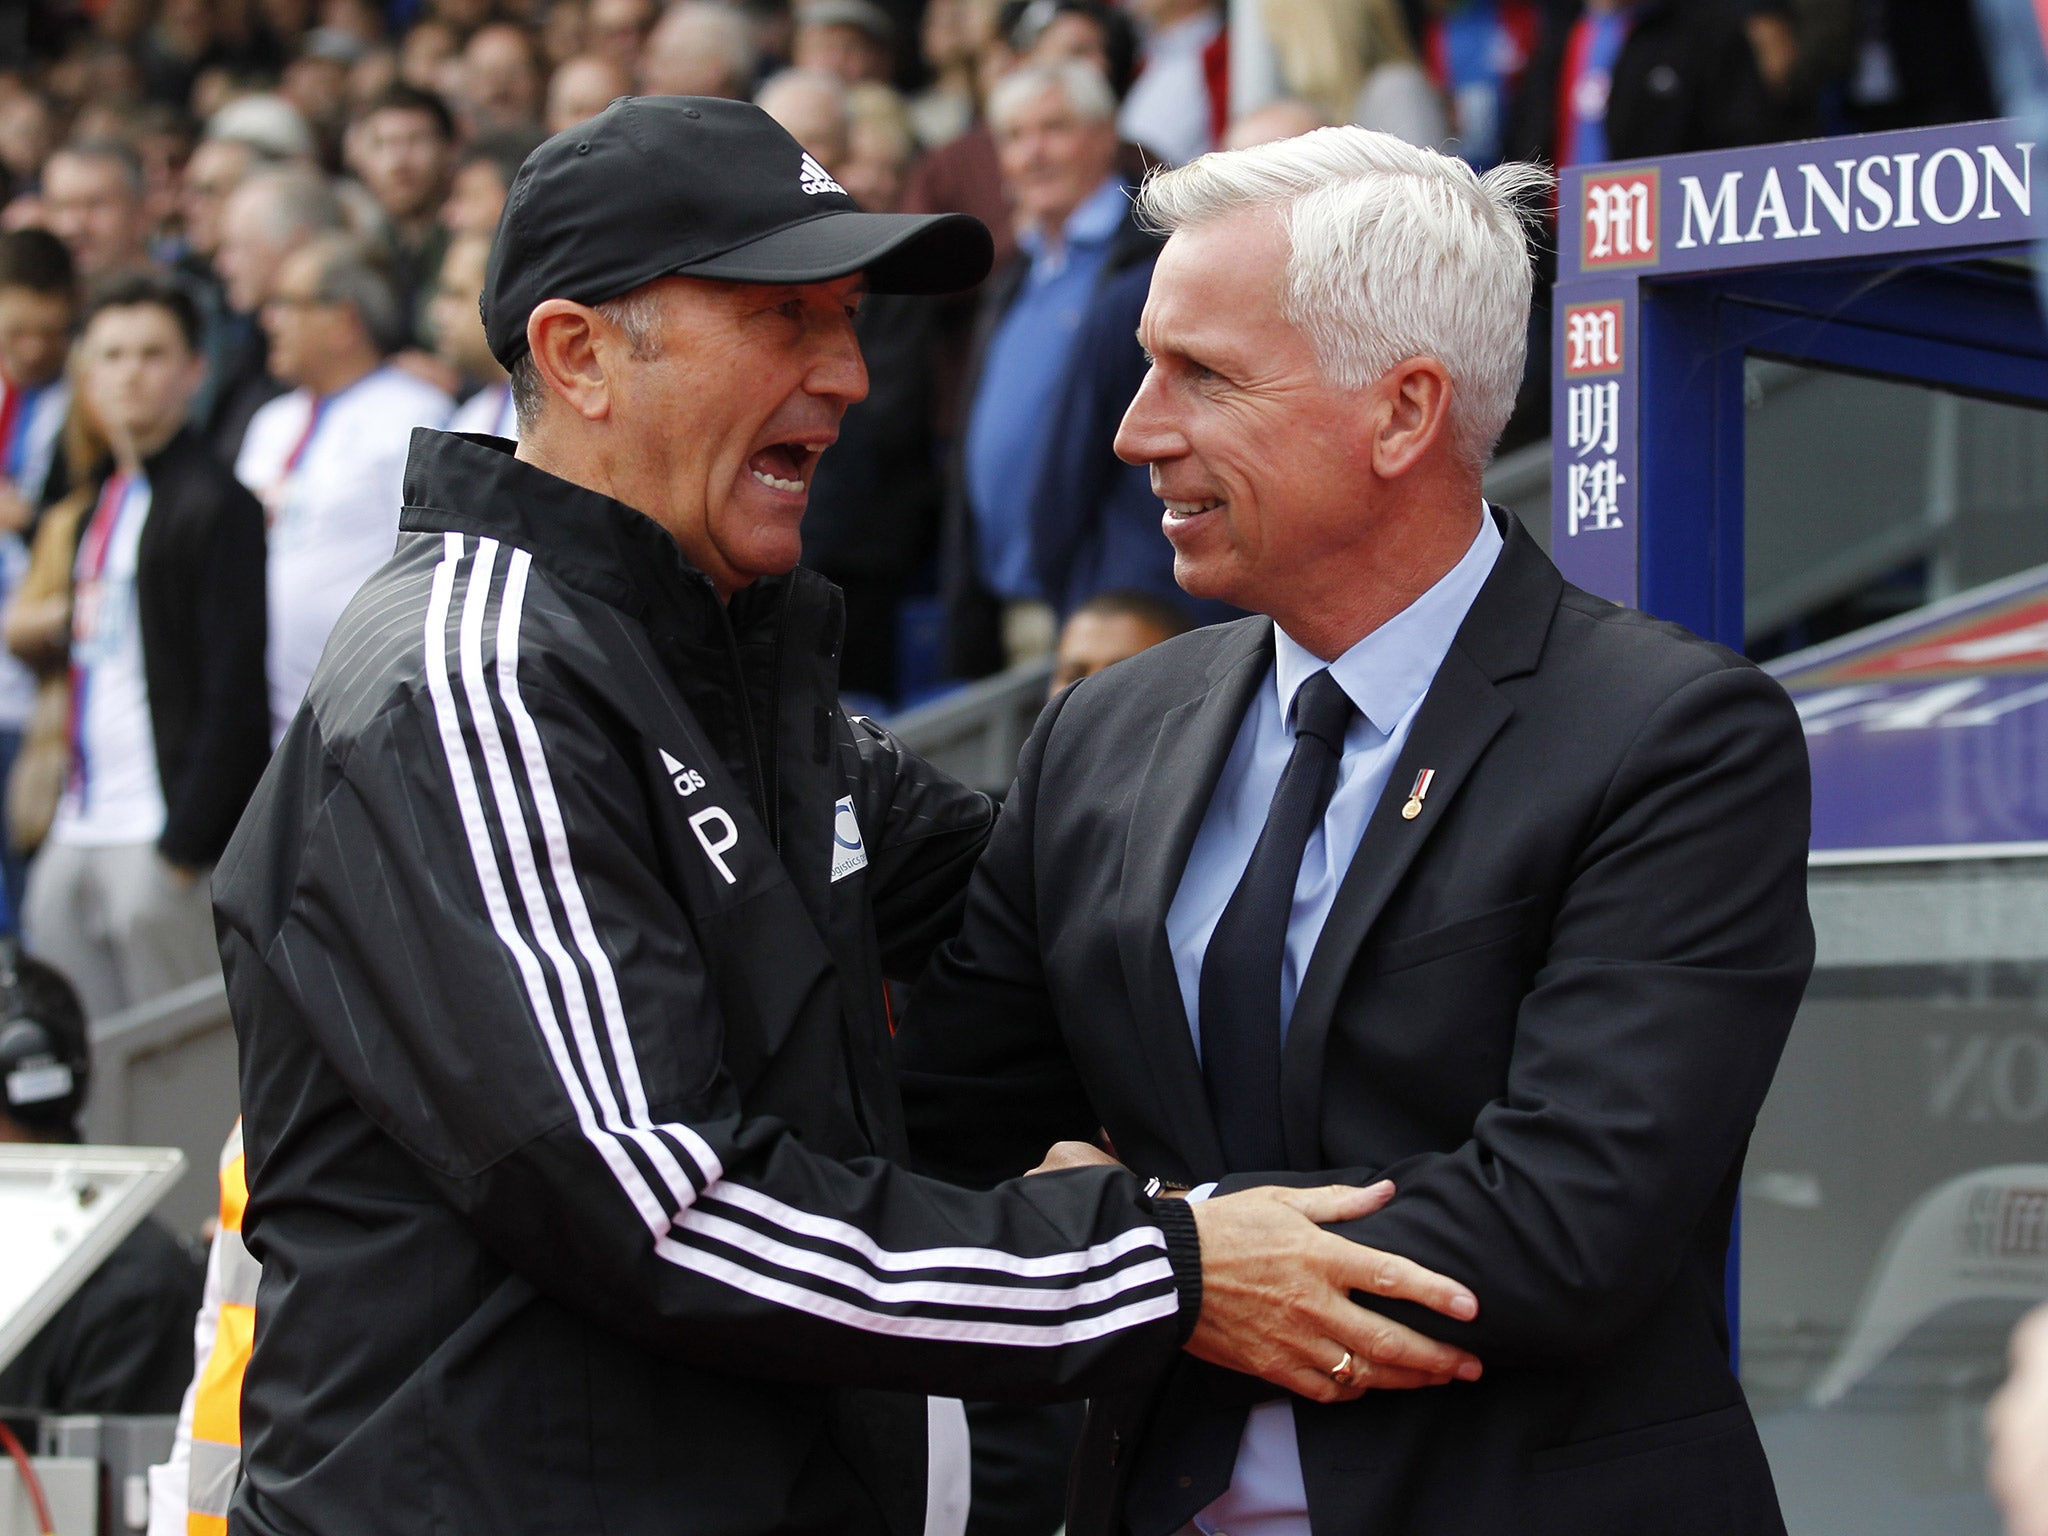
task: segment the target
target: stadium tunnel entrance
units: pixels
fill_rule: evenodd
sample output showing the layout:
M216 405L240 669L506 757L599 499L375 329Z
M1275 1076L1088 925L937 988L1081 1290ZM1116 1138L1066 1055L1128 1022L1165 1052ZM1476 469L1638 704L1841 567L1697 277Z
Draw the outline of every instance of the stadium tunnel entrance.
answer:
M2048 339L2029 266L2039 149L2022 123L1985 123L1573 169L1563 175L1553 330L1552 553L1570 580L1744 650L1781 678L1801 710L1815 772L1810 891L1820 953L1814 979L1750 1152L1728 1277L1736 1351L1794 1536L1998 1532L1983 1482L1982 1407L2005 1373L2005 1337L2023 1310L2048 1296Z

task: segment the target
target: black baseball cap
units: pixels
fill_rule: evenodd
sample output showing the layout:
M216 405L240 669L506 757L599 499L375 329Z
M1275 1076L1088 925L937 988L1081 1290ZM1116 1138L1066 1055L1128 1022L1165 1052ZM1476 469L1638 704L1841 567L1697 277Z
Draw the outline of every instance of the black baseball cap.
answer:
M596 117L549 138L529 155L511 183L480 300L487 338L494 355L509 368L526 350L526 323L535 306L552 297L598 305L664 276L680 275L758 284L820 283L864 271L875 292L933 294L968 289L987 275L993 260L992 236L978 220L963 214L915 215L866 213L784 129L753 105L708 97L622 97Z

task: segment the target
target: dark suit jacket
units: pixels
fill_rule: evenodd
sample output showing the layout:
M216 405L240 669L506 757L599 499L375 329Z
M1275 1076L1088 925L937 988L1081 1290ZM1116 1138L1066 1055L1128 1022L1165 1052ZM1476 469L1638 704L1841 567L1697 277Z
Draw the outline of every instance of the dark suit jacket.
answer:
M913 1137L932 1169L972 1183L1021 1172L1055 1139L1108 1135L1133 1171L1237 1187L1395 1179L1395 1202L1343 1233L1469 1283L1481 1304L1466 1325L1405 1305L1358 1299L1482 1357L1482 1382L1294 1408L1312 1520L1317 1532L1724 1536L1782 1532L1769 1471L1728 1357L1722 1266L1742 1157L1812 963L1804 880L1809 808L1808 764L1796 715L1776 683L1729 651L1570 587L1512 518L1499 513L1507 543L1434 682L1348 872L1303 981L1283 1059L1286 1169L1225 1173L1162 922L1248 699L1269 676L1272 626L1259 617L1189 634L1080 683L1046 710L971 889L962 933L936 960L899 1037ZM1133 1466L1177 1452L1146 1433L1160 1405L1242 1384L1187 1357L1152 1392L1095 1401L1074 1478L1073 1536L1119 1531ZM1421 768L1436 774L1419 817L1399 813Z

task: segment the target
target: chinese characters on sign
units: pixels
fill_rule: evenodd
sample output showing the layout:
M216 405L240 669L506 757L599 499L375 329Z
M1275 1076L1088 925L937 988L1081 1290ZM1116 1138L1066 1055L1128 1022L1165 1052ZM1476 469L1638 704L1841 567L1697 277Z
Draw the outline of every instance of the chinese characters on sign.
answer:
M1623 526L1621 495L1627 481L1618 459L1621 435L1624 306L1618 300L1566 306L1564 318L1567 474L1567 535L1615 530Z

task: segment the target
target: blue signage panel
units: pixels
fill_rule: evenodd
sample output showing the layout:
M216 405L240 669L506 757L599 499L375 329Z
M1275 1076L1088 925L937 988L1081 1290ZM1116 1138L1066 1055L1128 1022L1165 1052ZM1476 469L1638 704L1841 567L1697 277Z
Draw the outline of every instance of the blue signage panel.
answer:
M2035 142L2018 122L1994 121L1567 169L1559 186L1558 281L1553 300L1553 555L1568 578L1603 597L1633 605L1643 600L1645 550L1739 581L1739 539L1718 537L1710 527L1717 477L1740 476L1739 454L1719 460L1703 449L1720 398L1704 380L1716 342L1713 310L1687 311L1679 297L1697 283L1657 292L1660 280L1893 256L1970 255L2025 244L2033 229ZM1690 608L1674 596L1668 570L1651 600L1698 629L1726 628L1731 621L1696 591ZM1665 491L1646 495L1637 445L1645 420L1657 423L1659 462L1678 471L1652 476ZM1668 438L1697 430L1696 454ZM1702 522L1673 538L1674 519ZM1664 337L1646 350L1645 327ZM1646 542L1641 523L1657 520Z
M1635 283L1608 278L1559 289L1554 300L1552 345L1559 378L1552 391L1553 499L1552 549L1570 554L1565 573L1578 585L1632 607L1637 602L1638 544L1638 303Z
M1560 191L1559 281L1568 282L1597 274L1626 273L1638 278L2018 243L2032 238L2034 144L2018 123L1991 121L1920 130L1797 142L1647 161L1600 164L1566 170Z
M1826 644L1779 659L1768 667L1791 692L1805 727L1814 773L1813 850L1937 850L2048 842L2048 566L2043 566Z

